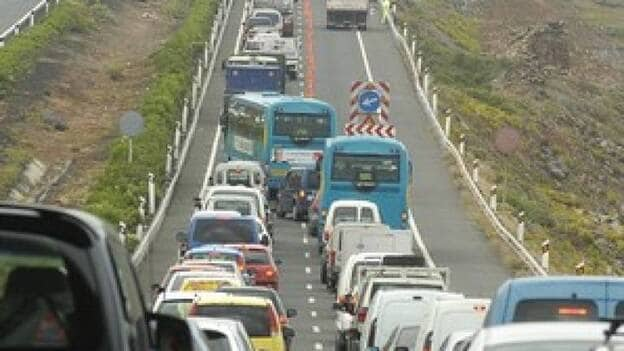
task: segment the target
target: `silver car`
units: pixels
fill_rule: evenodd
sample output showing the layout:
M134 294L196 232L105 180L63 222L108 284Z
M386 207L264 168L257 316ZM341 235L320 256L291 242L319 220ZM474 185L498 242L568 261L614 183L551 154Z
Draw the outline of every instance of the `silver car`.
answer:
M253 346L241 322L237 320L202 317L189 317L188 320L196 325L204 334L208 340L208 345L211 351L254 351Z

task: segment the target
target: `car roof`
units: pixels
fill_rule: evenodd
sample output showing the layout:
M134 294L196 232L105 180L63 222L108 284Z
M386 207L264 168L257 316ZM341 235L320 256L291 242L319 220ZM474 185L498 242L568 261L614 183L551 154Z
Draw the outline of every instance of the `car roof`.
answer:
M229 253L238 255L242 254L239 250L221 245L210 244L206 244L201 246L190 249L188 252L193 253L197 253L212 252L216 251L218 252Z
M218 164L216 168L223 167L253 167L262 168L261 164L257 161L239 160L231 160L233 161L223 162ZM263 34L267 34L269 33L265 33Z
M223 211L201 210L197 210L191 217L191 219L202 219L230 217L241 217L240 213L236 211Z
M236 248L241 251L248 250L260 250L270 252L271 250L270 248L261 244L226 244L228 248L229 247Z
M440 296L441 297L455 297L462 298L464 295L460 293L451 292L436 290L417 288L419 289L399 288L400 289L383 290L378 292L374 299L382 300L383 302L406 299L417 299L417 297L431 298ZM457 301L455 300L448 300L451 301ZM445 299L440 301L446 301Z
M207 203L213 200L226 200L245 201L254 204L255 204L255 200L251 196L245 195L230 195L218 194L214 194L207 199ZM237 212L235 211L222 211L225 212Z
M514 288L519 287L527 287L539 285L549 285L554 283L563 282L574 283L576 282L580 284L590 282L611 282L624 283L624 277L606 276L537 276L535 277L526 277L514 278L507 281L502 285L513 285Z
M604 341L604 331L609 328L609 324L604 322L567 322L533 322L513 323L504 325L488 327L479 332L480 336L484 338L485 345L500 344L528 341L557 340L584 341Z
M256 306L262 306L273 305L270 299L259 297L253 296L242 296L219 293L214 295L204 295L197 298L195 302L199 305L233 305Z
M488 298L467 298L465 299L443 300L436 301L436 310L440 312L452 311L463 310L467 310L471 309L476 305L482 305L486 307L486 310L492 301Z
M218 331L223 333L227 331L235 331L240 324L242 327L242 323L239 320L223 318L218 318L198 316L188 316L187 319L196 323L199 328L203 330L213 330Z
M157 301L163 302L177 300L184 300L188 299L193 300L202 294L206 294L206 292L194 291L193 292L189 291L172 291L170 292L163 292L158 295Z
M339 207L372 207L377 208L377 205L373 202L365 200L336 200L331 203L330 208L330 212L332 208Z

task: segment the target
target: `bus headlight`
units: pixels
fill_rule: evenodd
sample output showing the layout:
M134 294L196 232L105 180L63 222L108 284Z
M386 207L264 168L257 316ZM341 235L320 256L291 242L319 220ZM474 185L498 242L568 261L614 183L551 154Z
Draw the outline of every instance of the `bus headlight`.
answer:
M401 214L401 219L405 222L407 222L408 218L408 212L406 211L402 211Z

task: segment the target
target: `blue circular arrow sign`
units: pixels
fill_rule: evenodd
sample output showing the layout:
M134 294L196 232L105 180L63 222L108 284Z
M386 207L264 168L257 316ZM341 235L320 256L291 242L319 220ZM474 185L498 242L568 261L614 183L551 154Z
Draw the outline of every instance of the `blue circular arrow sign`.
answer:
M363 113L376 113L380 106L380 96L378 90L366 89L360 92L358 96L358 109Z

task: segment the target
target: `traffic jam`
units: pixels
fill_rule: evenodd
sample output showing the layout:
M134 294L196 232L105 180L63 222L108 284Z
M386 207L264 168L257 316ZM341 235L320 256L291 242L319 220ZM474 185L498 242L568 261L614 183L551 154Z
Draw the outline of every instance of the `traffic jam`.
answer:
M412 162L407 148L391 135L373 135L373 129L352 127L346 135L339 135L337 111L329 103L313 98L286 94L287 81L298 78L301 46L294 34L294 0L255 0L243 21L241 46L221 64L225 75L224 106L219 122L222 134L222 161L215 166L207 186L196 199L185 230L175 233L177 257L160 281L154 283L144 301L131 263L113 231L99 219L79 211L22 205L0 205L0 280L3 291L0 302L0 349L143 350L279 351L294 350L297 336L310 331L294 329L293 322L299 312L287 305L280 294L287 283L281 279L280 270L286 264L273 252L287 232L277 230L277 221L296 221L312 239L320 273L317 281L336 297L332 305L322 307L336 312L332 329L335 351L455 351L624 350L624 340L617 331L624 320L624 279L616 277L564 276L512 278L499 287L493 296L468 296L451 288L452 271L433 265L414 226L408 202L409 188L413 185ZM357 1L354 20L349 15L349 1L331 1L331 26L367 28L360 15L362 3ZM363 84L354 95L368 115L380 109L384 97L377 84Z

